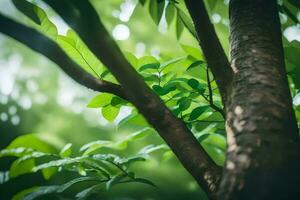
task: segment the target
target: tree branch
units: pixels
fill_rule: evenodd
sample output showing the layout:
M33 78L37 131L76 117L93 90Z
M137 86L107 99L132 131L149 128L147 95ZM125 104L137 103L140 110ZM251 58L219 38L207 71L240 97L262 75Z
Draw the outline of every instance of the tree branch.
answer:
M221 173L221 168L216 165L186 126L181 120L174 116L164 103L148 86L142 78L128 62L115 42L110 36L101 22L96 12L88 0L75 0L71 1L63 0L57 1L45 0L79 35L91 50L107 67L116 78L125 90L128 97L147 120L151 124L170 147L186 169L187 169L201 186L211 197L215 196Z
M114 94L122 98L127 99L127 98L121 86L113 83L98 79L93 76L85 71L66 55L66 53L53 41L43 35L37 31L12 20L0 14L0 32L24 44L33 50L45 56L51 60L55 63L68 75L73 79L82 85L86 86L86 87L99 92L105 92Z
M227 97L227 91L231 83L232 75L233 73L226 55L220 43L215 30L211 23L203 1L204 0L185 0L185 3L193 20L199 40L200 46L201 47L207 62L213 74L219 89L222 97L223 103L225 105Z
M224 119L226 118L224 110L215 105L213 99L213 93L212 89L211 84L209 73L209 69L210 68L206 67L206 75L208 87L209 95L208 101L209 101L211 107L215 110L221 114Z

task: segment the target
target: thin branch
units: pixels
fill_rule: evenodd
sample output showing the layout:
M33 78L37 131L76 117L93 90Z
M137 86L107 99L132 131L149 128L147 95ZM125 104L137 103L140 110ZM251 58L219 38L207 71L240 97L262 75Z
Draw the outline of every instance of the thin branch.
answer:
M212 89L211 84L209 73L209 69L210 68L206 67L206 74L208 87L209 93L209 99L207 99L209 102L211 107L222 115L225 120L225 115L224 110L215 105L213 99L213 93Z
M113 83L98 79L93 76L85 71L71 59L65 53L56 43L35 30L12 20L7 17L0 14L0 32L22 43L33 50L45 56L51 60L55 63L68 75L74 80L80 84L86 86L86 87L99 92L105 92L114 94L124 99L128 99L127 98L121 86Z
M212 72L217 84L221 94L223 103L225 105L227 97L227 91L230 86L233 72L230 66L229 62L220 42L217 36L215 29L211 23L206 9L203 0L185 0L185 3L193 20L199 40L200 47L201 47L204 54L207 62Z
M50 0L45 0L79 35L82 39L96 56L112 73L126 91L126 95L148 121L157 131L160 135L170 147L186 169L190 172L202 188L211 197L215 196L220 178L221 174L221 168L217 166L199 143L195 137L181 120L174 116L161 99L153 92L136 71L128 62L115 42L111 37L100 20L98 14L92 6L89 1L83 0L75 0L71 1L65 0L56 1Z

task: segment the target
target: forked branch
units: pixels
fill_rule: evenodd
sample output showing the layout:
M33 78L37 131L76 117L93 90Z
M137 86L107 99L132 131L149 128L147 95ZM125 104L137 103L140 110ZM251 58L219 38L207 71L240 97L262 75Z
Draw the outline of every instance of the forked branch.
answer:
M143 115L147 120L157 131L170 147L186 169L187 169L206 192L211 197L215 196L219 182L221 173L221 168L217 166L199 143L195 137L181 120L174 116L161 99L152 91L133 67L128 62L115 42L106 30L93 6L86 0L72 0L74 1L64 0L57 1L49 0L45 0L78 34L96 56L110 71L124 88L129 99Z

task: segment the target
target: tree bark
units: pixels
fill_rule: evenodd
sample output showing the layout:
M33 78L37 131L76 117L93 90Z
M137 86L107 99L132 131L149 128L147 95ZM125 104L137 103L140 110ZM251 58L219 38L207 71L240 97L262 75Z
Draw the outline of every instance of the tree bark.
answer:
M231 67L234 73L230 92L226 103L227 121L226 126L228 145L227 159L219 191L219 199L225 200L230 199L300 199L297 190L300 184L300 159L298 128L292 105L292 101L285 70L284 57L281 38L281 33L276 0L230 0L231 55Z

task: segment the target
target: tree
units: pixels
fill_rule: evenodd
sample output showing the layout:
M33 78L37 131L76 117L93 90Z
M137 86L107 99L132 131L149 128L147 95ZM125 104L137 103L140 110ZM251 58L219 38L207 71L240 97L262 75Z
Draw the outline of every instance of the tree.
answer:
M224 169L217 165L200 144L189 128L187 123L178 117L176 113L170 109L160 97L174 89L171 85L162 87L158 85L149 87L142 76L138 73L129 59L125 57L115 42L107 32L96 11L90 2L81 0L71 1L65 0L57 1L43 0L61 16L78 35L91 51L117 80L118 84L94 76L82 69L73 59L68 56L59 43L32 28L25 26L0 14L0 32L24 44L35 51L42 54L54 62L68 75L81 84L96 91L111 93L133 104L149 123L165 141L186 169L195 179L211 199L216 199L219 194L219 199L252 199L255 193L255 199L289 199L298 197L297 186L300 182L299 166L300 150L297 121L294 112L285 68L280 25L276 0L249 0L245 1L237 0L231 0L229 5L230 25L231 61L229 62L208 15L203 1L188 0L176 2L172 0L168 3L176 8L179 20L197 39L207 62L206 76L207 80L207 96L197 79L190 79L186 82L201 95L208 103L211 108L226 119L227 149L227 157ZM42 23L35 6L24 0L12 0L18 9L38 24ZM223 108L215 104L210 77L210 70L214 78L222 100ZM150 7L156 5L156 10L150 9L151 14L155 21L163 15L158 6L165 8L165 1L150 1ZM192 19L192 23L177 5L185 3ZM179 102L179 108L182 108L191 103L182 98ZM204 111L194 109L194 114L197 118ZM144 65L144 68L156 68L156 65L149 65ZM282 7L289 16L289 10L283 4ZM290 1L295 7L300 5L295 1ZM181 26L177 25L178 32ZM146 1L140 1L143 5Z

